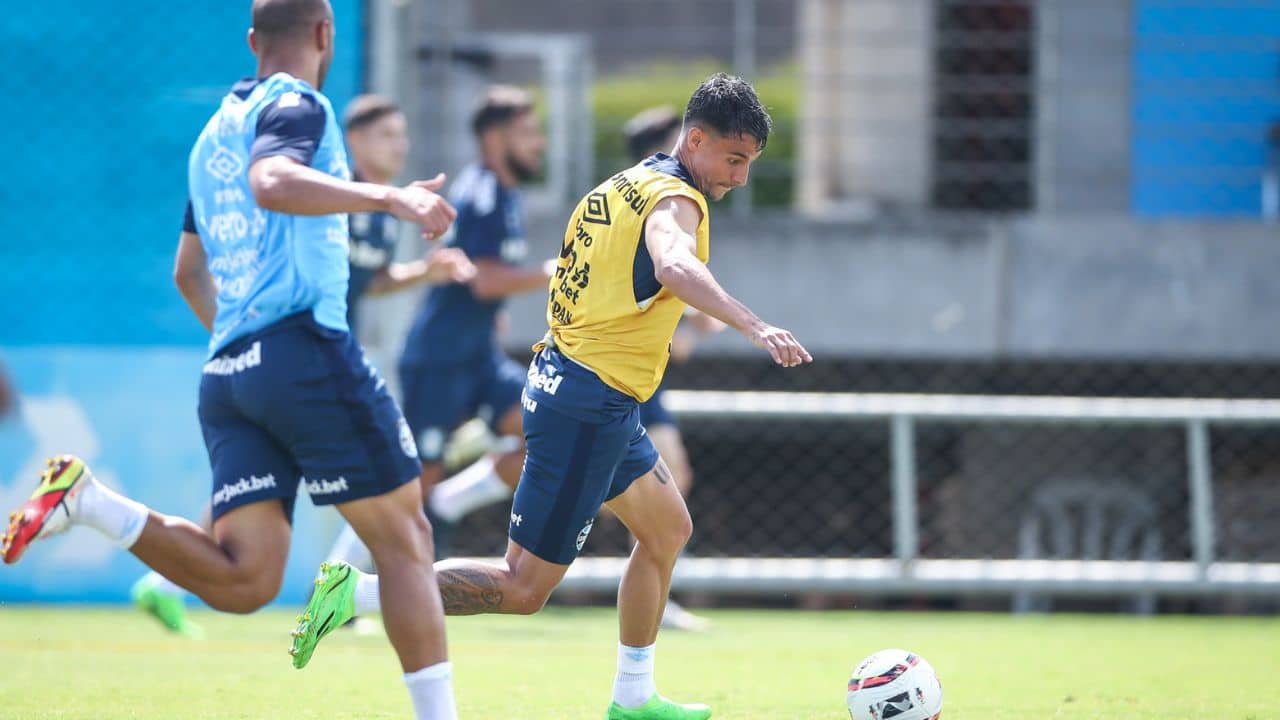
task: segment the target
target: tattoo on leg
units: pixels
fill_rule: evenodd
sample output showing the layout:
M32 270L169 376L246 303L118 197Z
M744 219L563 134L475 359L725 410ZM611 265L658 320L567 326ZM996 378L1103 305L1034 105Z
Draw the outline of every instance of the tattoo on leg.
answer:
M664 461L663 462L660 458L653 471L659 482L663 484L669 484L673 479L671 472Z
M481 565L470 567L458 567L437 571L437 579L446 615L469 615L498 612L503 599L498 576L501 570Z

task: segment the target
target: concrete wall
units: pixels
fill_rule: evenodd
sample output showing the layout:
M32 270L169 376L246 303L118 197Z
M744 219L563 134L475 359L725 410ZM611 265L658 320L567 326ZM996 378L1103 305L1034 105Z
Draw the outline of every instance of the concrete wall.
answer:
M1280 245L1268 227L1249 223L1152 223L1111 216L1066 219L1040 218L956 226L872 229L778 218L739 223L719 212L713 219L712 269L726 286L769 321L788 327L813 349L827 354L870 355L1232 359L1280 358L1280 334L1274 331L1280 300ZM511 347L524 347L545 329L545 296L536 294L513 301ZM537 252L550 256L563 232L562 219L549 218L533 222L530 234ZM708 350L727 353L755 352L738 337L729 333L706 340Z
M933 4L927 0L805 0L800 7L800 53L803 94L798 142L797 195L799 207L808 213L827 216L849 211L866 202L921 206L928 203L931 177L932 68Z

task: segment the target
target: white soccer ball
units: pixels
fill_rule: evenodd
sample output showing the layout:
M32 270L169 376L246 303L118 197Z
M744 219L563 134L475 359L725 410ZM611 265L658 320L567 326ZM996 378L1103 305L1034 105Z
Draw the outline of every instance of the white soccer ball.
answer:
M873 654L858 664L854 670L847 689L847 706L852 720L935 720L941 716L943 696L941 684L933 668L923 657L901 649L888 649Z

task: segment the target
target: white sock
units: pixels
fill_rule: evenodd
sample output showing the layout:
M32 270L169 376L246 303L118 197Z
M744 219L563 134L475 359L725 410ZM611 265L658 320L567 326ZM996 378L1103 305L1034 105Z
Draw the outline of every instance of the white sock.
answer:
M93 478L85 478L89 481L80 492L75 522L94 528L124 549L129 549L137 540L144 528L149 512L146 506L117 493Z
M355 612L357 616L380 612L379 582L377 574L358 573L354 595Z
M147 580L149 581L153 588L162 593L174 596L185 596L187 591L174 583L162 575L154 571L150 571L147 576Z
M431 510L442 519L448 522L455 522L474 510L511 497L512 491L496 473L493 457L483 457L454 476L438 484L432 491L429 501Z
M368 549L348 523L343 528L329 553L328 559L347 562L359 570L366 572L373 570L373 566L371 554Z
M457 720L457 714L451 682L451 663L446 661L422 669L403 676L411 698L416 720Z
M642 647L632 647L620 643L618 649L618 667L613 690L613 701L624 707L634 708L645 704L656 692L654 677L655 649L657 643Z

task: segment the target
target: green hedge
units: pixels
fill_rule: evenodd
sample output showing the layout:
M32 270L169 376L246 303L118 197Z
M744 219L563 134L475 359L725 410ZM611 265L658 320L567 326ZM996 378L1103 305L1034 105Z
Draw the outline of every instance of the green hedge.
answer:
M660 63L627 73L598 79L594 87L595 148L598 174L629 165L622 129L626 121L641 110L658 105L668 105L680 112L693 91L704 78L723 67L711 62L692 63ZM754 84L774 120L774 129L764 153L752 167L752 178L748 186L756 206L790 206L793 193L793 175L798 97L796 66L785 64L771 69L757 78Z

